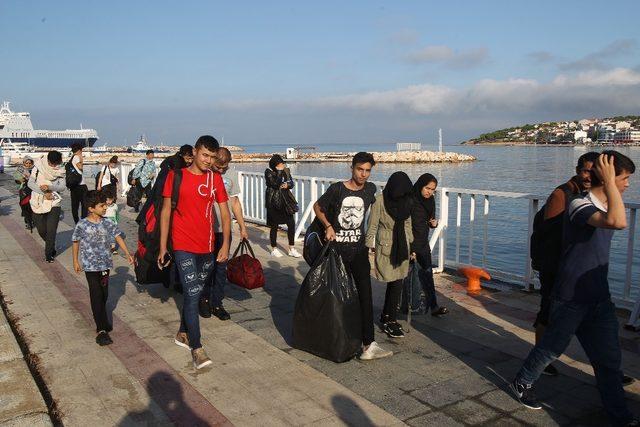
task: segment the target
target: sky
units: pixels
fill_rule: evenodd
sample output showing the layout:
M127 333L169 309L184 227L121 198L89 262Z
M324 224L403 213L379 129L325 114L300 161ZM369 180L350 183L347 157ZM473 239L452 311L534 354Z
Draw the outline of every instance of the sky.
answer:
M0 2L0 100L11 101L13 110L30 111L36 129L94 128L107 145L132 144L143 132L152 144L191 144L200 134L211 134L231 145L282 144L372 144L407 141L435 144L438 128L443 128L445 144L455 144L484 132L527 123L634 114L640 115L640 1L618 1L606 7L593 0L571 1L349 1L298 2L290 1L125 1L29 1L7 0Z

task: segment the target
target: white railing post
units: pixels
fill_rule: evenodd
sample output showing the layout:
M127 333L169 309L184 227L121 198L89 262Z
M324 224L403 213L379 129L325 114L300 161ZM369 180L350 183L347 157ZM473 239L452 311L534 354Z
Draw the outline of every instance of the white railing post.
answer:
M468 261L469 265L473 265L473 246L474 234L475 212L475 207L476 201L475 194L471 194L470 201L470 217L469 240L469 246Z
M486 268L487 249L488 239L488 226L489 204L489 196L485 194L484 199L484 203L483 216L484 222L483 226L484 230L483 237L483 245L482 262L482 266Z
M458 193L456 195L456 241L455 260L456 264L460 264L460 243L461 229L462 207L462 194Z
M445 264L446 260L446 234L448 226L449 206L449 197L448 192L446 188L442 188L441 192L440 213L440 224L438 225L442 226L440 233L439 239L439 243L438 266L436 272L440 272L444 271Z
M627 247L626 262L625 277L625 282L623 294L623 298L628 299L631 293L632 275L633 260L634 250L634 246L636 223L636 209L632 208L630 209L629 218L628 238Z
M534 198L530 198L529 203L528 220L527 235L525 241L526 250L525 269L525 273L523 279L523 283L530 291L533 290L532 273L533 273L530 259L531 255L530 246L529 242L533 231L533 222L536 214L538 210L538 199Z

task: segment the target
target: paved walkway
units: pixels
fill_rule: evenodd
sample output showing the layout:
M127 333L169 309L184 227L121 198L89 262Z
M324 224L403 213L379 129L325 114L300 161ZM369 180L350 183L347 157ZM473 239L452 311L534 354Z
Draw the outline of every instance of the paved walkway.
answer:
M487 292L476 298L467 296L456 278L444 274L437 277L440 302L452 311L447 317L415 316L405 340L390 340L377 331L378 343L395 351L394 357L371 362L350 361L339 365L290 348L291 317L298 288L307 269L303 261L288 258L270 259L266 250L267 230L253 226L250 231L256 254L263 262L268 283L264 289L249 291L229 285L225 304L233 320L201 319L204 346L214 362L211 367L195 373L188 352L171 343L179 323L181 297L158 285L136 286L132 272L121 257L117 257L110 285L109 305L114 315L114 345L102 349L94 343L94 329L84 277L71 272L70 214L60 226L58 243L60 255L53 265L42 261L42 244L37 234L25 233L13 199L1 202L0 214L0 290L13 302L9 308L18 317L31 351L39 356L45 380L61 412L64 425L346 425L481 425L606 425L590 367L576 342L558 364L561 376L541 379L538 394L545 399L544 411L531 411L523 408L508 395L506 386L530 348L533 337L530 326L535 316L537 296L517 290ZM622 330L625 372L640 378L637 334ZM122 223L130 248L134 248L135 229L129 207L125 208ZM374 315L378 318L384 296L384 285L374 282ZM627 389L631 407L640 414L639 387L636 383ZM0 199L9 193L0 187ZM0 180L0 185L9 188L8 182Z

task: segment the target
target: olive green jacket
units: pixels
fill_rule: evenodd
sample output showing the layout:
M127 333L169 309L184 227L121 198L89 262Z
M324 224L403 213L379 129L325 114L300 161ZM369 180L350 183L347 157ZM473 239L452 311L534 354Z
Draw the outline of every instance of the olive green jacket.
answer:
M368 227L366 235L366 246L370 248L375 248L375 266L378 279L385 282L391 282L397 280L401 280L407 277L409 269L409 259L405 260L399 267L393 268L390 258L391 252L394 221L385 209L383 196L379 194L371 208ZM410 245L413 240L411 216L404 222L405 232L407 239L407 250L410 255Z

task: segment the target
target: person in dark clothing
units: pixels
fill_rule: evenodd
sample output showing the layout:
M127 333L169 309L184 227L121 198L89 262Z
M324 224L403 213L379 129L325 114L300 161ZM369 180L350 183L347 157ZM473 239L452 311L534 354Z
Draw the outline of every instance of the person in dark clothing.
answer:
M401 298L404 280L409 272L410 260L410 245L413 240L411 220L411 214L413 201L412 194L413 187L410 179L406 173L400 171L394 173L389 177L382 194L377 197L371 209L366 239L366 246L375 250L375 268L378 279L387 283L384 307L380 319L381 329L391 338L404 338L404 331L397 321L397 313Z
M288 245L288 255L297 258L302 256L294 247L295 223L294 215L287 206L284 192L293 188L294 184L289 170L286 166L282 157L275 153L269 161L269 167L265 171L265 180L266 186L265 201L265 205L267 212L267 224L270 228L271 255L277 258L284 256L278 248L276 243L278 227L281 224L287 224Z
M419 275L422 288L425 295L424 309L425 314L429 309L434 317L449 313L446 307L438 306L433 276L431 249L429 243L429 232L430 228L436 228L438 224L436 217L436 210L434 194L437 188L438 181L432 174L426 173L419 177L413 187L413 195L414 203L411 215L412 219L412 226L414 239L411 246L411 250L415 260L420 265Z
M70 189L72 215L75 223L77 224L81 218L85 218L88 213L85 199L88 188L83 177L78 185ZM80 143L75 143L71 145L72 156L70 161L74 169L82 176L83 172L83 150L84 144ZM80 216L77 214L80 208Z

